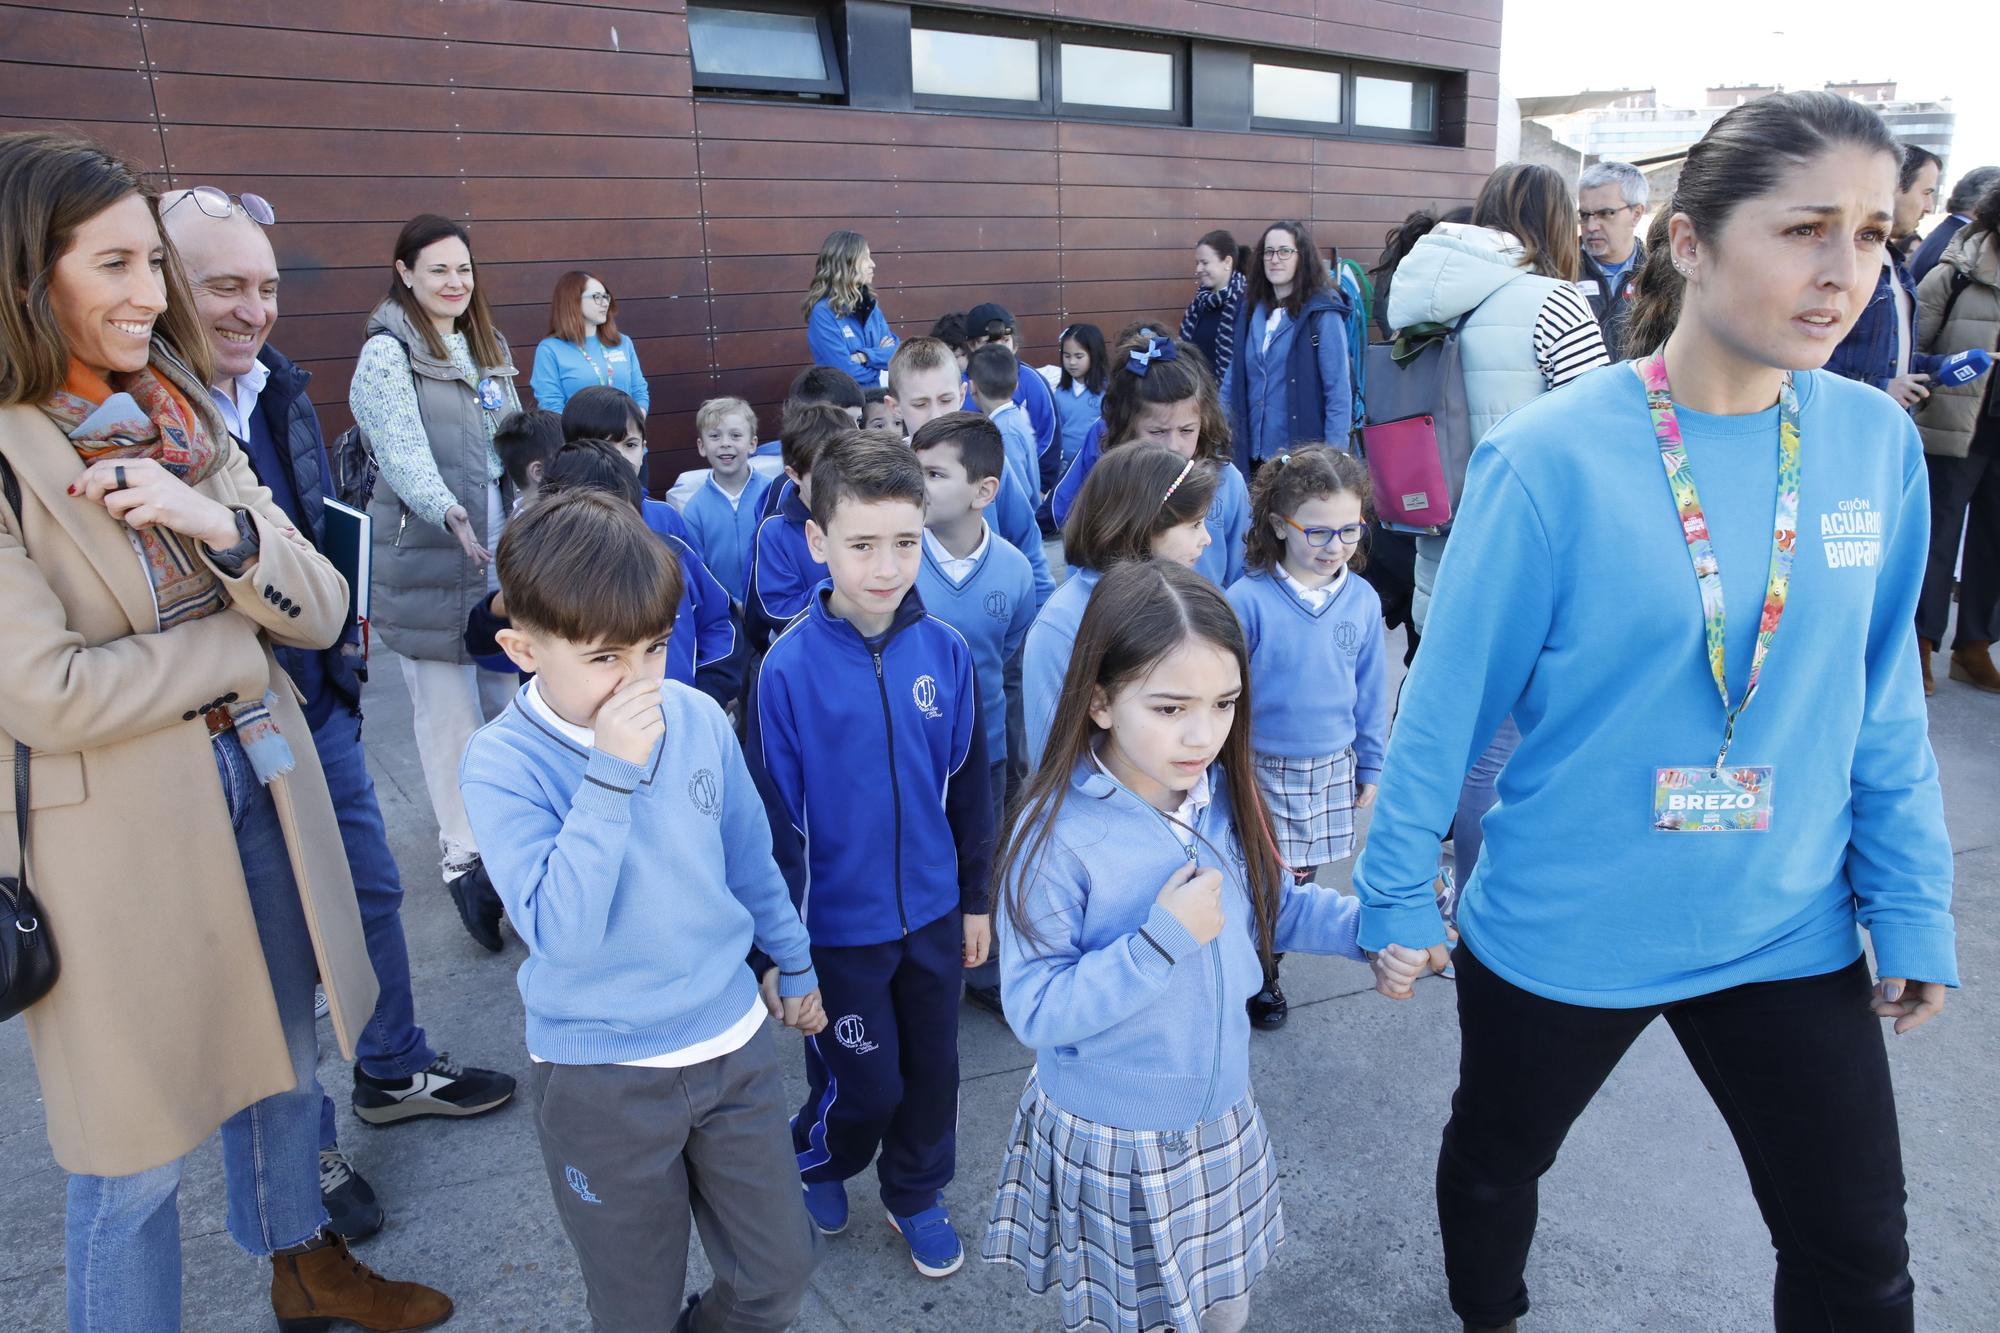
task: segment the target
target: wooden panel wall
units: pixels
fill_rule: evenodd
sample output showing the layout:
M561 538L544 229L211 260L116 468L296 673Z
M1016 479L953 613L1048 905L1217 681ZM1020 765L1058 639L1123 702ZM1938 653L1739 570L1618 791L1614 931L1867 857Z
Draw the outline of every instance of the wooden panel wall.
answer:
M1248 240L1272 218L1306 217L1319 238L1365 261L1410 208L1466 201L1492 164L1501 0L987 0L977 8L1272 43L1465 71L1464 96L1441 110L1466 122L1464 148L983 116L693 99L683 0L233 0L0 0L0 131L64 123L126 153L166 184L209 183L266 194L281 214L273 237L285 275L275 344L314 373L312 396L330 433L346 425L345 390L365 314L387 287L389 251L401 220L426 209L464 218L474 232L480 277L525 375L557 275L586 266L613 290L651 381L655 487L688 462L693 408L724 392L756 403L768 433L786 383L807 358L799 301L824 233L852 225L871 240L883 307L901 336L921 334L937 314L994 299L1017 315L1029 361L1052 362L1061 325L1091 319L1111 334L1131 319L1175 317L1192 293L1191 246L1201 231L1221 224Z

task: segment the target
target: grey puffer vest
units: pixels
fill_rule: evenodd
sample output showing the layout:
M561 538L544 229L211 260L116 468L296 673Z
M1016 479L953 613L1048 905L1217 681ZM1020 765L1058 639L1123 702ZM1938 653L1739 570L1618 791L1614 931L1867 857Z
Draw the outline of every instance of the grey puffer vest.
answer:
M377 486L369 506L372 523L371 628L392 650L412 659L469 664L463 636L470 613L490 593L489 570L468 559L450 530L417 517L386 482ZM402 343L411 366L423 428L442 479L467 512L479 544L491 551L500 534L489 530L488 496L490 443L476 388L449 359L438 359L400 306L386 300L369 315L367 337L388 334ZM509 397L515 371L506 343L495 330L504 364L482 369L482 376L501 380Z

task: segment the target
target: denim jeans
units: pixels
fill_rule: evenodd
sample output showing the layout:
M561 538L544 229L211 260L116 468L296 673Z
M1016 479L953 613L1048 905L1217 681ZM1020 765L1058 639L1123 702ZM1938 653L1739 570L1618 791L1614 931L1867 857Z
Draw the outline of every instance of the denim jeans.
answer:
M227 1229L241 1247L259 1257L311 1238L327 1221L318 1188L318 1104L313 994L316 964L277 811L232 731L216 739L214 750L249 897L296 1080L293 1090L265 1098L229 1117L220 1127L227 1189ZM180 1328L181 1266L177 1195L183 1162L179 1161L118 1178L73 1173L68 1180L65 1236L68 1317L71 1333L166 1333Z
M1496 781L1506 762L1520 746L1521 734L1511 715L1502 721L1488 747L1474 763L1464 779L1453 827L1453 848L1456 882L1461 888L1469 883L1483 845L1482 817L1497 803Z
M313 734L356 893L368 954L379 984L378 1005L357 1039L359 1065L369 1075L389 1079L405 1079L428 1067L436 1057L422 1029L415 1026L408 951L400 917L403 888L386 832L361 740L361 717L338 705ZM322 1095L320 1145L327 1149L336 1145L332 1099Z

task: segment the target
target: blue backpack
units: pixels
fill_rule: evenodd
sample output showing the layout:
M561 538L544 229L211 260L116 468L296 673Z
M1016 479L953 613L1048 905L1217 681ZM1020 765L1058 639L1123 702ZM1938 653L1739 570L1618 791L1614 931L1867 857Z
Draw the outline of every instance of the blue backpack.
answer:
M1364 269L1354 260L1340 258L1336 249L1333 253L1333 269L1341 289L1349 300L1345 328L1352 401L1351 423L1355 438L1368 420L1365 401L1367 354L1369 343L1370 316L1374 303L1373 286Z

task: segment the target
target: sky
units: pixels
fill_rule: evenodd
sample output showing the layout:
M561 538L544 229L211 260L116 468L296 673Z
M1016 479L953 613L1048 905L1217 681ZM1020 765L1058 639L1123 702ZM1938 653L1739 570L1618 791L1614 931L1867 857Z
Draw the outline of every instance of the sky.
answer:
M1504 0L1501 69L1502 91L1515 98L1624 87L1657 87L1662 105L1702 105L1708 85L1780 83L1787 89L1819 88L1829 81L1896 81L1900 100L1951 100L1957 124L1940 200L1958 173L1981 164L2000 164L2000 67L1994 56L2000 20L1990 0L1972 0L1951 7L1886 5L1879 0L1819 0L1811 5L1760 0L1680 0L1673 4L1581 6L1567 0ZM1907 27L1892 23L1899 13L1911 19Z

